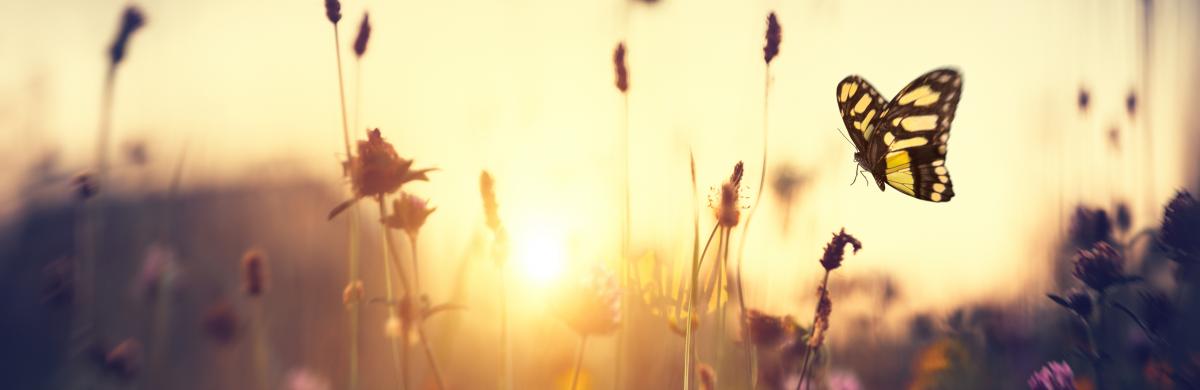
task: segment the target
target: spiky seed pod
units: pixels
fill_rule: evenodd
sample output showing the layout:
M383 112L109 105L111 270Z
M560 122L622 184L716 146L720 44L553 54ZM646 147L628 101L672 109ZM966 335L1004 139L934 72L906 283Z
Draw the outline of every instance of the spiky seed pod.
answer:
M766 63L768 64L779 54L779 46L781 42L781 27L779 24L775 13L771 12L767 18L766 43L764 47L764 58Z
M339 0L325 0L324 2L326 11L326 15L328 19L332 23L336 24L340 21L342 17L341 12L341 5Z
M365 54L370 37L372 28L369 19L369 14L364 13L354 45L354 50L357 57L360 58Z
M728 182L722 184L719 194L720 198L720 202L715 209L717 221L722 226L728 228L735 227L740 222L741 208L741 182L744 172L744 167L743 162L739 161L735 166Z
M1089 287L1097 291L1101 291L1127 279L1123 273L1124 259L1121 253L1106 243L1100 241L1090 249L1083 249L1077 253L1074 265L1073 275Z
M1163 219L1159 241L1160 245L1168 250L1171 259L1182 264L1193 264L1200 263L1200 203L1189 192L1181 190L1176 195L1164 208Z
M855 254L862 249L862 245L860 241L851 235L846 233L843 227L838 233L834 234L830 242L826 245L822 256L820 262L826 271L830 271L839 268L844 258L844 250L846 245L851 245Z
M628 86L628 71L626 63L626 50L624 42L620 42L614 51L613 59L616 77L615 86L623 93L627 92Z
M248 296L255 297L262 295L267 290L269 281L267 258L265 254L261 250L253 249L248 251L243 255L241 265L242 270L243 290Z
M137 31L145 25L145 18L143 12L136 6L130 5L125 8L122 16L118 32L109 50L110 62L110 66L114 68L123 60L126 54L129 41L133 33Z

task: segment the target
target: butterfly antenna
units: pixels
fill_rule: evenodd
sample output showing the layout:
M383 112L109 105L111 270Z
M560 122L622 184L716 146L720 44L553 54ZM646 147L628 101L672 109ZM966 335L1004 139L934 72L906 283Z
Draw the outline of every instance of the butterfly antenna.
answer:
M849 139L849 137L843 132L840 129L836 128L834 130L840 135L849 143L850 143L852 147L854 146L853 141Z

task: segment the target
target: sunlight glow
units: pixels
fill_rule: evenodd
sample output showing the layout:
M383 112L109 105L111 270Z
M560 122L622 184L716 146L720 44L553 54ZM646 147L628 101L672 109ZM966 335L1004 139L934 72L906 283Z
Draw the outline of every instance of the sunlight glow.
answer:
M560 277L565 267L567 259L567 251L565 237L561 230L544 226L529 230L516 237L516 261L519 277L538 287L545 287Z

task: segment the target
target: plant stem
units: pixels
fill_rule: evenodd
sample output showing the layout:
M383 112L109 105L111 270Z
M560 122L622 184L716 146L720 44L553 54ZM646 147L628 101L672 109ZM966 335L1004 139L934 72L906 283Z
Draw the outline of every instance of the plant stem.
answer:
M626 323L619 331L617 337L617 346L614 358L614 387L621 388L622 360L627 339L627 331L631 326L630 305L631 301L629 291L630 268L631 204L631 190L629 169L630 163L629 141L630 137L629 114L629 102L628 95L622 92L623 108L623 135L622 139L623 161L624 217L621 232L621 253L619 258L621 262L622 304L622 318Z
M689 157L691 169L693 222L693 245L691 275L689 289L688 311L685 320L685 338L683 390L689 390L691 381L694 356L693 322L692 318L695 312L695 304L697 297L697 293L699 262L699 211L694 156L690 154Z
M806 380L812 355L817 352L815 347L806 347L801 371L800 380L797 385L796 390L800 390ZM816 330L817 321L820 304L819 298L817 306L814 310L814 315L812 323L812 329L810 332L810 337ZM830 271L831 270L826 270L819 291L824 291L827 287Z
M507 279L507 269L506 264L500 264L500 271L499 291L500 297L500 331L501 357L500 390L507 390L511 389L510 377L510 347L508 337L508 302Z
M393 288L391 267L400 265L389 262L389 258L395 259L388 254L394 251L388 228L380 223L384 243L383 248L383 256L386 296L388 302L389 318L397 317L395 305L391 303L396 302ZM402 389L408 390L407 355L407 342L403 342L403 349L399 340L407 337L407 329L403 329L405 334L390 339L391 352L393 363L393 368ZM378 204L380 220L387 216L385 196L379 195L376 199ZM405 278L401 276L399 281L406 286ZM402 269L397 269L398 274L403 275Z
M726 292L728 289L727 281L728 269L729 239L731 228L722 226L720 233L718 251L718 260L714 262L716 284L716 288L713 292L713 296L716 301L718 316L718 330L715 339L716 346L715 369L718 373L723 372L723 367L724 338L726 334L726 306L728 294ZM719 388L719 383L713 386Z
M438 389L445 390L446 386L445 382L428 341L424 329L424 316L423 314L418 317L416 326L421 343L430 368L433 372L438 385ZM419 264L418 258L417 239L418 235L415 233L409 234L411 252L414 274L414 283L416 295L419 299L422 295L420 288L420 279L417 265ZM422 312L425 309L421 308Z
M577 351L577 356L573 372L572 381L570 389L575 390L577 389L578 380L582 365L586 344L587 338L587 334L581 334L580 337L579 347Z
M359 331L361 314L359 303L355 301L348 310L350 354L349 359L349 390L357 390L359 386L358 369ZM332 23L334 34L333 42L337 67L339 97L345 157L348 161L352 158L345 98L342 64L340 53L340 35L337 23ZM348 242L347 255L349 278L348 286L359 280L358 237L360 233L358 224L360 211L356 202L351 208L348 220ZM360 104L356 99L356 108ZM357 112L355 120L357 126ZM388 287L390 293L392 288Z
M768 117L770 82L770 65L768 61L764 74L763 105L762 123L763 127L762 159L759 184L756 193L754 202L746 219L739 242L737 266L737 284L741 322L744 327L746 319L746 312L742 279L742 267L745 251L745 246L751 222L759 207L762 195L765 190L765 177L767 169L768 151L768 134L769 124ZM752 343L748 343L748 373L751 383L751 390L757 389L756 360L756 346Z

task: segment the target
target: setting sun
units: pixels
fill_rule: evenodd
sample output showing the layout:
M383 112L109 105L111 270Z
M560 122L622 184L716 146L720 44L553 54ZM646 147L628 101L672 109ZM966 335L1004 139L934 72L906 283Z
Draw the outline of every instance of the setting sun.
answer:
M567 259L567 250L564 235L561 230L552 228L547 226L530 229L519 233L514 237L516 248L514 261L520 277L538 287L543 287L558 279L564 270Z

